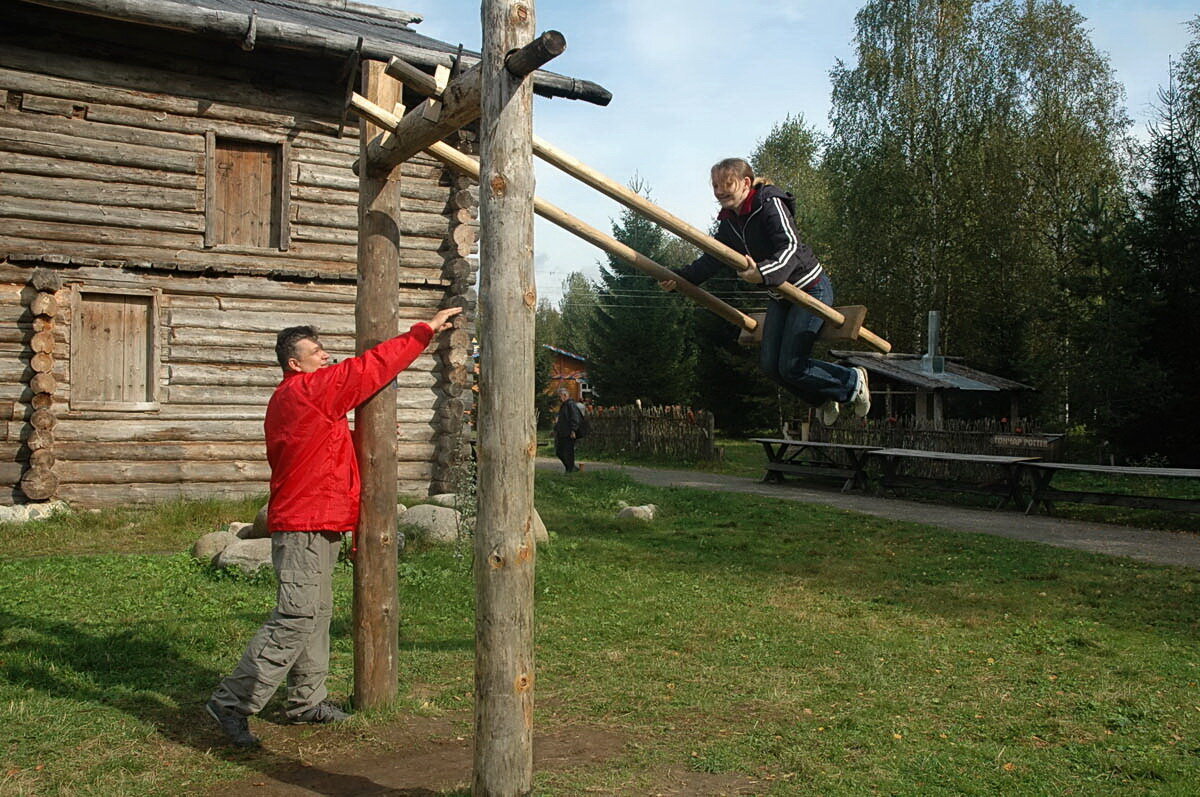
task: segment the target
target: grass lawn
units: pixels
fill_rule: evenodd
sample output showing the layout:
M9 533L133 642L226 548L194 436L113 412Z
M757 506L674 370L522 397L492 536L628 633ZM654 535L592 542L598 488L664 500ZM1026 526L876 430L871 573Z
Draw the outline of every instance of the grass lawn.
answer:
M553 541L537 553L537 733L588 727L622 739L615 753L598 763L538 771L535 792L542 795L649 794L669 770L737 777L761 794L1195 794L1200 778L1200 604L1200 574L985 536L959 534L760 497L643 487L616 473L538 474L537 502ZM169 548L168 540L146 539L103 555L23 556L28 534L31 554L87 531L87 518L0 529L0 720L6 730L0 756L0 794L189 794L316 754L352 755L377 742L385 726L418 716L449 716L469 736L473 638L469 554L456 550L407 551L401 562L401 704L343 727L276 734L277 702L252 726L268 740L267 752L237 753L223 748L200 707L274 601L271 578L232 578L195 564L185 555L137 554ZM338 570L332 691L336 697L350 692L350 571ZM651 525L614 519L621 502L659 504L663 515Z

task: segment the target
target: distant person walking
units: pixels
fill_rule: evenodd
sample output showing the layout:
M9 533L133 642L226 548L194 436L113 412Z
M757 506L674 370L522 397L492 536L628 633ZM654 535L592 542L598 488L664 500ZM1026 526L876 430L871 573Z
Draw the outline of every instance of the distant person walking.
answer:
M765 285L769 298L760 352L760 365L763 373L809 404L818 408L822 423L832 425L838 418L841 404L847 406L855 417L865 417L871 408L867 372L861 367L849 368L810 357L824 320L781 296L771 289L787 282L830 306L834 300L833 286L810 248L801 241L794 222L795 197L761 178L756 178L750 165L744 160L730 157L715 164L710 171L713 192L721 207L716 239L746 256L745 267L737 273L746 282ZM674 270L681 278L698 285L726 267L721 261L706 252L686 267ZM665 290L673 290L677 283L670 279L659 283Z
M284 377L269 401L264 424L267 452L271 473L268 525L271 535L272 561L278 580L276 608L248 645L236 669L219 684L205 708L236 747L254 747L261 741L250 732L247 718L261 710L286 677L288 694L284 714L294 723L329 723L347 719L347 713L326 699L332 608L332 577L344 533L355 531L359 516L360 483L358 467L346 415L385 386L418 357L461 308L439 310L428 323L417 323L406 333L385 341L360 355L332 364L312 326L287 327L277 335L276 352Z
M561 402L554 427L555 445L555 454L562 463L567 473L576 472L582 469L575 463L575 446L584 422L583 417L583 408L571 398L569 392L564 388L559 388L558 395Z

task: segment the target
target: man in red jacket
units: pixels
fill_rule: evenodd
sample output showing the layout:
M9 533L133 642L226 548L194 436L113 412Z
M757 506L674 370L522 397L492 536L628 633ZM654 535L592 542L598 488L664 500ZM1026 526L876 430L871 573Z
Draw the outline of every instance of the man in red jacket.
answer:
M355 531L359 517L360 477L346 415L390 382L423 352L434 335L446 328L462 308L450 308L437 312L428 323L416 323L407 333L384 342L358 356L331 365L313 326L285 328L277 336L276 353L285 376L268 403L264 426L271 477L268 523L272 541L272 562L278 578L277 607L249 644L235 671L220 683L205 708L238 747L254 747L261 741L250 732L247 717L260 711L286 677L287 683L286 716L295 723L328 723L347 719L347 713L327 700L325 683L329 661L329 630L332 613L332 575L344 533Z

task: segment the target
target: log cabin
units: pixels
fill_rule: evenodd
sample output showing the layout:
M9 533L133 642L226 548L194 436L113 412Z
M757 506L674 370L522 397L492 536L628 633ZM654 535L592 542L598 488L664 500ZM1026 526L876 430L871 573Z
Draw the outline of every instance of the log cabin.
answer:
M363 59L403 58L432 72L436 66L470 66L479 56L416 33L416 15L343 0L8 0L0 5L0 460L0 503L61 499L77 506L266 494L269 475L261 429L265 404L281 376L273 352L275 331L296 324L315 324L335 359L354 354L358 180L350 168L359 154L358 121L344 109ZM417 156L398 169L404 201L396 223L401 233L401 279L397 286L402 330L451 302L474 308L477 189L430 158ZM447 334L398 378L398 483L403 494L449 491L471 382L470 327ZM542 71L534 76L538 94L606 104L611 95L593 83ZM469 128L446 140L471 151L474 135Z

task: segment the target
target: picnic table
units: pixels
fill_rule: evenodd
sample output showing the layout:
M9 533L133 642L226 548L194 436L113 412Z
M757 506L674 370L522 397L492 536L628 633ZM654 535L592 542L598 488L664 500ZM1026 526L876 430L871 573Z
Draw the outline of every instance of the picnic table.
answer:
M1193 512L1200 512L1200 499L1190 499L1095 491L1063 490L1052 487L1052 481L1056 475L1065 472L1075 472L1114 476L1182 478L1200 479L1200 469L1091 465L1080 463L1037 462L1022 463L1021 468L1029 474L1032 487L1032 496L1025 510L1027 514L1035 510L1040 503L1048 514L1052 512L1054 501L1059 501L1149 509L1160 509Z
M873 446L772 438L752 438L762 445L768 461L763 481L771 483L784 483L786 474L813 476L831 476L843 479L842 493L853 488L866 489L866 454L879 448Z
M882 490L904 487L915 487L946 491L973 493L1000 497L1000 501L996 508L1001 508L1011 500L1015 506L1020 506L1020 466L1040 459L1036 457L1007 456L931 451L899 448L881 448L867 452L867 456L880 458L883 463L883 475L881 485ZM903 472L904 467L920 461L939 461L980 465L996 473L996 479L980 483L958 479L915 476Z

